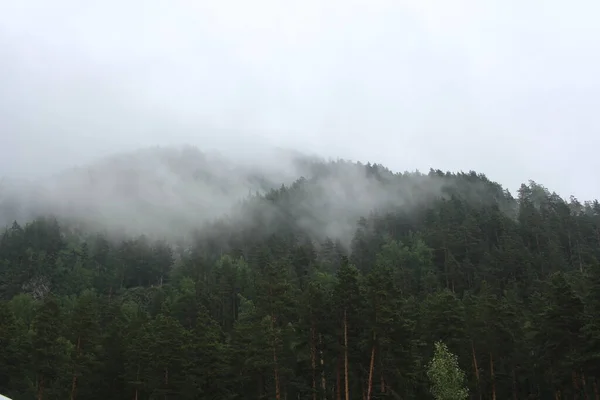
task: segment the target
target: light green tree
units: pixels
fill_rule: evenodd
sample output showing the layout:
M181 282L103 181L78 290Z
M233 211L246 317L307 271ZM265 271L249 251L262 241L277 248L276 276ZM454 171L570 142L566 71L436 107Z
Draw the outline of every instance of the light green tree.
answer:
M456 355L450 352L446 345L439 341L435 343L435 351L434 356L429 364L427 374L431 383L431 391L436 400L464 400L468 398L468 392L465 386L465 375L458 365L458 360Z

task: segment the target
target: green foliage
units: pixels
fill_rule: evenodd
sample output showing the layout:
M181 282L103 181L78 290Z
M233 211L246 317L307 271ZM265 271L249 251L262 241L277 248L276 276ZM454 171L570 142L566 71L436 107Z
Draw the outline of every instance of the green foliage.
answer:
M468 398L468 391L464 385L465 375L459 366L457 356L451 353L443 342L436 342L434 356L428 367L427 374L431 382L431 391L436 400L464 400Z

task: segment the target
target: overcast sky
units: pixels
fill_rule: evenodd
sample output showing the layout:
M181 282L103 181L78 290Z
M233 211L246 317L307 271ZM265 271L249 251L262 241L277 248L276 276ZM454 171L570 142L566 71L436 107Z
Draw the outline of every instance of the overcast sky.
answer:
M284 0L101 0L0 0L0 175L33 176L106 154L148 145L192 143L204 148L234 147L237 151L252 151L252 145L267 144L315 152L322 155L380 162L395 170L439 168L445 170L478 170L514 191L520 183L532 178L565 196L573 193L581 199L600 197L600 73L600 2L545 0L305 0L293 2Z

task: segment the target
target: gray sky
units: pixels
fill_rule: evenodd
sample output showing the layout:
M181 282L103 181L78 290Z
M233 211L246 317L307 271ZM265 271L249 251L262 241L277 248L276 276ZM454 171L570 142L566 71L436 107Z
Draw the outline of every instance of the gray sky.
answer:
M306 0L294 2L282 0L108 0L89 2L77 0L0 0L0 175L23 176L45 173L108 153L157 144L193 143L203 148L233 148L244 153L265 143L333 156L379 162L395 170L439 168L445 170L478 170L513 190L530 177L565 196L573 193L581 199L599 197L600 99L600 3L596 1L518 0Z

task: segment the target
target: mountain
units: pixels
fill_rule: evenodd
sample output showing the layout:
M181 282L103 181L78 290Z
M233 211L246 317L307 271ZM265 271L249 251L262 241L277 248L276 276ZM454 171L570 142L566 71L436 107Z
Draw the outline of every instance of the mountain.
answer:
M15 399L278 399L499 399L598 398L600 374L600 202L564 199L532 180L513 194L478 172L394 172L378 164L326 160L285 152L229 159L188 147L147 149L119 155L30 184L8 183L1 211L8 226L0 237L0 391Z

